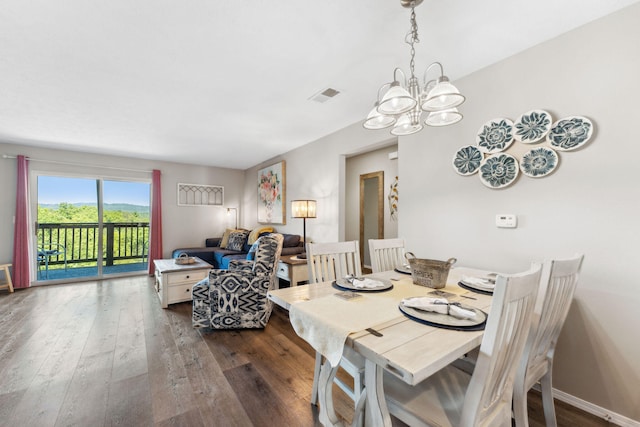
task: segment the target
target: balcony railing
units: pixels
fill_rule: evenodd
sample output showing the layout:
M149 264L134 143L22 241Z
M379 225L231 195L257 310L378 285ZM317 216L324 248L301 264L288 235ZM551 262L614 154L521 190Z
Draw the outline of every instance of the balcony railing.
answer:
M48 256L48 266L63 265L72 265L85 266L97 263L100 227L98 223L39 223L37 229L38 251L63 247L65 250L57 250L55 254ZM121 262L146 261L148 255L149 223L105 223L102 228L103 238L103 257L105 266L112 266Z

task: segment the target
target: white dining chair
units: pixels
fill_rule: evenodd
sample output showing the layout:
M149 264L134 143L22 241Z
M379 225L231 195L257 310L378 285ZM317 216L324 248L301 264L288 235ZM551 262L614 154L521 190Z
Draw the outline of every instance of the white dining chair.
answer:
M583 260L584 255L577 255L570 259L553 260L548 263L548 279L543 281L539 293L538 302L534 310L534 319L520 364L516 373L513 399L516 427L528 426L527 399L528 391L540 380L543 408L547 427L556 426L556 421L552 389L552 375L553 361L556 344L563 325L566 319L577 284Z
M406 263L404 256L405 243L404 239L369 239L369 251L371 262L372 272L375 273L391 270Z
M309 283L317 283L336 280L350 274L361 277L362 273L360 262L359 241L348 241L346 242L316 243L308 243L306 251L309 274ZM346 372L353 377L353 388L336 376L333 381L353 400L356 406L360 400L364 383L364 358L349 347L345 346L343 355L340 362L340 367ZM320 353L316 352L311 402L316 406L318 398L318 382L323 358ZM362 418L357 410L355 417L360 417L354 425L362 425Z
M479 353L476 367L472 376L450 364L413 387L389 372L384 373L384 395L390 413L409 425L462 426L511 426L511 406L515 373L524 350L540 280L541 268L540 264L534 264L527 272L497 277L492 303Z

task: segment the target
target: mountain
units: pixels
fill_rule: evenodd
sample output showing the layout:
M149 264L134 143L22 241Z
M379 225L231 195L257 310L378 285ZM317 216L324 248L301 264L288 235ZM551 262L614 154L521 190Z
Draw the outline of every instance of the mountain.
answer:
M150 209L149 206L129 204L125 203L104 203L104 211L117 211L130 212L145 213L149 213ZM57 210L59 208L59 204L51 204L43 203L38 205L41 208L45 208ZM71 205L76 207L87 206L95 206L95 203L80 202L78 203L72 203Z

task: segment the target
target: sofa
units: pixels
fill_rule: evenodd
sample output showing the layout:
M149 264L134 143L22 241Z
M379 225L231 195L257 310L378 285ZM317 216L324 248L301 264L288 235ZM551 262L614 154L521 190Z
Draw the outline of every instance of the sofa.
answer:
M228 235L230 240L232 234L245 234L245 236L239 236L243 239L242 246L229 247L229 242L225 240L225 236L205 239L205 247L182 248L174 249L171 257L176 258L184 253L190 256L195 256L209 263L216 269L229 269L229 261L248 259L250 253L254 242L250 238L251 230L232 230L228 230L224 232ZM283 242L281 256L294 255L304 252L304 246L300 235L288 234L282 234L283 238ZM270 233L268 231L255 236L255 241L260 236ZM246 233L232 233L235 231L243 231Z

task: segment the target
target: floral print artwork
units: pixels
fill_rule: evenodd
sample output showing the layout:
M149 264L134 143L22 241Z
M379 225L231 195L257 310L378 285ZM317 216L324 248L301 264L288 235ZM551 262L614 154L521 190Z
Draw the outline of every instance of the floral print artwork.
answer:
M479 174L481 182L485 185L491 188L503 188L513 183L517 177L519 170L516 158L508 154L501 153L491 156L484 160L480 168Z
M488 122L481 128L476 137L476 143L481 152L490 154L502 151L508 148L514 140L513 131L513 123L511 120L502 118L503 119L495 119Z
M263 223L272 223L285 224L284 206L285 162L283 161L258 171L258 222Z
M556 168L558 164L558 156L554 150L546 147L539 147L531 150L522 157L520 164L520 168L523 174L534 178L546 176Z
M476 146L470 145L460 148L455 155L453 161L453 165L456 172L461 175L470 175L477 172L483 159L483 154Z
M579 148L589 140L593 131L593 126L590 120L584 117L574 116L563 119L555 123L546 137L552 147L562 151L570 151Z
M515 121L515 139L523 143L534 143L543 139L551 129L551 116L546 111L540 110L533 110L522 115Z

